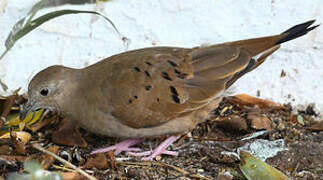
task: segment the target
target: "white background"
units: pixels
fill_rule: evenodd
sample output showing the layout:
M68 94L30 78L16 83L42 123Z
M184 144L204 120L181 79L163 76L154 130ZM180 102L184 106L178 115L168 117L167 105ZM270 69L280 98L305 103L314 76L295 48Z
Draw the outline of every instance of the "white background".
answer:
M282 1L270 0L161 0L113 0L106 3L73 6L67 5L56 8L41 10L40 14L59 9L91 10L98 11L111 18L121 33L128 38L128 42L122 41L112 28L110 24L102 18L94 15L67 15L46 23L19 41L0 63L0 79L10 88L5 92L0 86L0 95L7 95L17 88L22 87L21 93L25 92L28 82L38 71L51 65L58 64L80 68L96 62L103 58L118 53L133 49L154 46L174 46L191 47L206 44L212 44L249 38L271 35L282 32L292 26L315 18L319 24L323 22L323 0L286 0ZM240 79L234 86L234 93L247 93L255 96L260 90L260 97L271 99L277 102L286 103L290 102L294 105L314 103L317 110L323 113L323 26L305 36L285 44L259 68ZM36 0L0 0L0 53L5 50L4 42L13 25L20 19L26 15ZM286 77L279 77L283 69L286 73Z

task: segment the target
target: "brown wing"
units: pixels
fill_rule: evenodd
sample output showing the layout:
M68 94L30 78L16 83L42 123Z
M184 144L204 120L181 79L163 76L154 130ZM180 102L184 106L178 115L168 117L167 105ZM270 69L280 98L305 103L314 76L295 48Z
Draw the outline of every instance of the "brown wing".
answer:
M225 89L225 84L233 75L242 70L247 66L250 60L248 53L234 46L223 45L218 47L197 48L193 49L173 48L168 47L156 48L150 48L128 52L110 58L109 63L101 63L102 67L107 66L107 71L108 79L106 79L103 86L102 93L107 93L107 101L112 108L112 115L118 118L119 121L129 126L138 128L155 126L168 121L183 114L200 108L206 105L213 99L219 96Z

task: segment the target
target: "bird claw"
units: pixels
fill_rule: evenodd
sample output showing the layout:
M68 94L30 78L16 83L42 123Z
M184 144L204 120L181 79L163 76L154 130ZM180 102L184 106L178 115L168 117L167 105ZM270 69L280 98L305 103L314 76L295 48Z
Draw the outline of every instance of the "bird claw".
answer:
M136 144L140 143L145 139L139 138L137 139L129 139L121 142L112 146L110 146L103 148L98 149L91 152L91 154L94 154L107 152L113 150L114 150L114 155L116 155L120 154L120 153L125 151L126 152L132 152L141 151L141 149L139 148L132 148L131 146L135 145Z
M129 139L121 142L112 146L95 150L91 152L91 154L102 153L114 150L114 155L117 155L125 151L127 155L139 157L144 156L146 156L141 159L143 161L149 161L153 160L156 156L163 154L165 154L173 156L177 156L179 152L173 151L169 151L165 149L177 140L180 136L170 136L159 145L152 151L149 151L137 152L142 150L140 148L136 148L130 147L136 144L140 143L144 140L143 138L133 139Z

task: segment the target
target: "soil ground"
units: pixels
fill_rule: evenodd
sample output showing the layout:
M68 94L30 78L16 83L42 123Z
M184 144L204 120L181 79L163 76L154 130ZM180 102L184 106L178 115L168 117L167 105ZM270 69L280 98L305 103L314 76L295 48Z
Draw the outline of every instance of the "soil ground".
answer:
M146 162L140 161L140 158L127 156L123 153L114 157L111 152L99 155L90 155L91 151L96 148L112 145L120 141L120 139L101 137L87 132L81 129L80 132L85 140L89 145L85 148L58 145L59 149L57 154L99 179L216 179L218 175L224 172L229 172L233 175L233 179L245 179L239 168L239 159L231 154L222 152L237 152L237 148L241 147L246 143L250 143L258 139L263 139L273 141L279 139L283 139L286 144L287 150L279 152L276 156L267 159L266 162L270 165L278 169L292 179L323 179L323 132L320 130L314 131L307 128L316 123L315 119L319 118L310 105L302 111L292 111L292 107L284 104L284 108L261 108L250 106L242 106L225 99L221 104L219 108L213 111L209 119L205 122L200 124L190 133L184 136L169 149L179 151L178 157L164 155L151 162ZM29 158L41 157L43 153L36 150L27 144L25 154L17 154L13 153L8 155L1 154L0 174L4 177L11 172L22 172L22 161ZM32 133L32 139L30 143L39 142L43 147L47 148L54 145L50 138L58 127L57 122L48 125L36 132ZM144 150L148 150L158 145L164 138L150 139L137 146ZM258 124L249 119L250 114L260 115L269 119L270 124ZM61 162L55 161L49 166L48 170L64 172ZM258 137L247 140L241 140L262 129L262 126L268 130L265 133ZM236 117L237 114L241 121L225 122L232 117ZM10 143L2 142L0 148L0 153L3 146L12 146ZM78 179L83 177L78 175Z

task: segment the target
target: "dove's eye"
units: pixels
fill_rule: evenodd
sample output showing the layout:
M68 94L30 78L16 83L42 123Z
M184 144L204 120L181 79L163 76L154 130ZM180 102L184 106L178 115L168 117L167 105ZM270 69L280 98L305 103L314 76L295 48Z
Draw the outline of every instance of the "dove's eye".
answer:
M44 88L40 90L40 94L43 96L47 96L49 92L49 89L48 88Z

